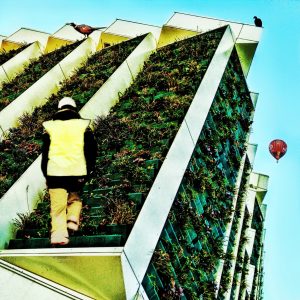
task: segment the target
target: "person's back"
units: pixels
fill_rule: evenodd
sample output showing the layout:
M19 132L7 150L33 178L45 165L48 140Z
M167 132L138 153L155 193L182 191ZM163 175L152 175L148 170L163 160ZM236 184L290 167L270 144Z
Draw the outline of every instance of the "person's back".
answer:
M51 244L68 244L68 229L73 230L78 230L80 215L82 204L79 195L89 174L94 166L96 157L96 143L91 129L89 128L90 120L82 119L76 110L76 102L71 98L65 97L60 101L58 106L59 110L50 121L45 121L43 124L45 131L43 138L42 157L42 170L47 182L47 186L49 190L51 205L51 216L52 220L51 239Z

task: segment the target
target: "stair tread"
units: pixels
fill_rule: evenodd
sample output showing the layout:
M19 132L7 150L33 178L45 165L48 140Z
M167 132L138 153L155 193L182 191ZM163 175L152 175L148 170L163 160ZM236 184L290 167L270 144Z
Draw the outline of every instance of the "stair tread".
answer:
M123 235L128 236L133 226L134 225L120 224L114 224L102 225L96 224L94 225L90 225L83 229L85 230L78 229L80 230L76 232L75 231L74 236L98 236L107 235L105 236L112 235ZM33 238L47 238L51 235L50 234L48 229L40 229L36 228L38 229L30 229L18 230L16 236L15 240L21 240ZM94 234L90 233L94 232Z
M103 247L118 246L122 246L125 244L126 236L122 234L111 234L109 235L99 235L77 236L71 236L69 244L62 247ZM29 239L15 239L11 240L8 249L22 249L43 248L49 248L53 246L50 243L50 238L31 238Z

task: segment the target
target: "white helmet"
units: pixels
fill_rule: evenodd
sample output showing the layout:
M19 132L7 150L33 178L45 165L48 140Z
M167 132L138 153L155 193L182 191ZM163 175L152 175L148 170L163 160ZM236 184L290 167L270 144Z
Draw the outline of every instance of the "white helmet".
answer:
M70 97L65 97L61 99L58 104L58 109L59 109L65 105L69 105L76 108L76 104L74 100Z

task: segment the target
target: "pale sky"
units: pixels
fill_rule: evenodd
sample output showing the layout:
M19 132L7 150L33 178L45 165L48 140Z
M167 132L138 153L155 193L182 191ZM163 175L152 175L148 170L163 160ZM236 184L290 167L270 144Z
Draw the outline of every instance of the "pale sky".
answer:
M253 127L253 131L250 141L259 145L254 166L254 171L269 175L269 190L264 201L268 205L266 221L265 259L264 292L264 300L300 300L300 264L299 260L300 246L300 196L298 184L300 184L300 101L299 97L300 69L300 0L194 0L113 0L109 1L93 0L54 0L50 1L28 0L24 1L12 0L1 0L0 23L0 35L8 36L22 27L53 33L67 22L84 23L96 26L109 26L116 18L161 26L166 23L175 11L251 24L255 15L262 19L264 27L262 37L254 58L247 81L250 90L260 94L256 110ZM288 145L287 154L277 163L268 151L268 143L276 137L285 140Z

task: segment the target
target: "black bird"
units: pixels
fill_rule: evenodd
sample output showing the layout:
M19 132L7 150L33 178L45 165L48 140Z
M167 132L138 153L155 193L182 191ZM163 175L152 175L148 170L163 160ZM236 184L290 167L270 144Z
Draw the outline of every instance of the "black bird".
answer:
M75 30L82 34L87 38L89 34L90 34L94 31L99 29L103 29L107 27L92 27L88 25L83 24L79 25L74 24L76 23L68 23L66 24L72 26Z
M259 18L255 16L252 18L254 18L254 22L257 27L262 27L262 20Z

